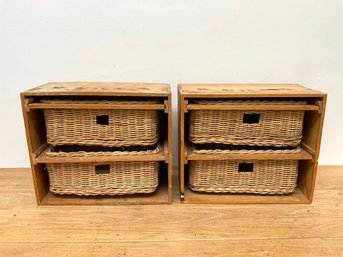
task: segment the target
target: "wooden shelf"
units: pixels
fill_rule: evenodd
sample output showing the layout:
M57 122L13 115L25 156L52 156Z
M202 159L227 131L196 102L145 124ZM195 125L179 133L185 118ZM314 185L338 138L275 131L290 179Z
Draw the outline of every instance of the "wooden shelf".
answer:
M52 82L45 84L26 91L21 94L28 96L81 96L79 95L88 96L117 96L160 97L169 97L170 93L170 87L168 84L150 83L135 83L113 82Z
M226 160L233 159L238 160L236 159L251 160L312 160L313 158L311 154L304 149L302 147L299 153L284 154L280 153L276 154L263 153L255 154L219 154L201 154L192 152L190 145L186 145L186 152L185 157L186 163L190 160Z
M299 105L266 105L221 105L201 104L187 104L185 108L185 111L190 110L244 110L250 110L257 111L261 110L265 111L270 110L277 111L275 110L282 111L318 111L320 110L319 106L315 105L305 105L307 104Z
M168 182L166 176L161 179L159 186L154 193L148 194L120 195L122 196L78 196L58 195L54 194L50 191L46 194L41 203L43 205L108 205L143 204L147 205L160 204L166 204L170 203L170 199L168 199Z
M96 156L74 157L53 157L47 156L47 152L51 146L46 147L34 160L34 164L43 163L81 163L79 162L88 163L92 163L96 162L97 163L105 162L128 161L163 161L168 162L168 156L167 154L168 144L165 140L164 144L160 144L160 152L157 154L135 155L130 155L124 156L126 155L110 156Z
M178 84L179 92L183 97L192 98L246 98L269 97L280 97L284 98L301 97L324 97L325 93L320 92L297 84Z
M235 204L239 203L252 204L292 204L296 203L300 204L309 203L312 201L297 187L292 194L286 195L271 195L237 194L220 194L200 193L192 191L188 186L185 186L184 199L183 203L209 204Z

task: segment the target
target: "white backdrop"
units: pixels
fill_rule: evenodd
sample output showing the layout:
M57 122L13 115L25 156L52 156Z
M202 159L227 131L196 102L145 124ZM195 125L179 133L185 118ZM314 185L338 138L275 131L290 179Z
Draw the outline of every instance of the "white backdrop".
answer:
M71 0L38 1L0 0L0 163L0 167L27 167L29 164L19 99L19 92L34 86L51 81L109 81L164 82L172 84L174 96L174 132L177 132L176 99L176 84L180 82L263 83L298 83L327 92L329 96L321 154L320 164L343 164L342 156L343 137L340 131L343 127L343 23L343 0L326 1L322 0L216 0L154 0L96 0ZM174 133L174 154L176 160L176 133Z

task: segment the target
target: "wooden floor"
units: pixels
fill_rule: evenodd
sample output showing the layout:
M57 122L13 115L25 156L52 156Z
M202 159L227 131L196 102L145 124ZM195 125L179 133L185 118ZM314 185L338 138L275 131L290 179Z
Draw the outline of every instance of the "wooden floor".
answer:
M320 167L314 201L311 205L180 205L176 185L174 191L175 199L173 205L149 206L88 206L82 207L74 206L56 207L48 206L36 207L30 172L28 169L0 169L0 256L33 256L37 257L72 256L195 256L243 256L343 256L343 167Z

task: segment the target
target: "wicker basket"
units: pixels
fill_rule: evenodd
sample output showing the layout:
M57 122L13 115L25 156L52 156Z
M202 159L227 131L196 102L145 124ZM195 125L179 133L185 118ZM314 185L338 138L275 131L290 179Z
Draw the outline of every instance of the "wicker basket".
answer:
M110 163L99 164L91 163L66 163L46 164L50 182L50 191L56 194L69 195L89 196L92 195L118 195L144 193L152 193L157 189L159 181L158 180L159 162L114 162Z
M121 146L131 146L140 145L145 146L155 144L158 140L158 131L159 123L158 110L106 109L68 109L68 104L82 103L85 104L90 103L94 104L99 103L104 104L108 103L111 104L118 103L118 101L101 101L71 100L45 100L44 103L63 103L67 107L64 109L44 109L44 113L47 132L47 143L54 145L60 145L69 144L82 145ZM151 104L151 101L120 101L120 104Z
M266 194L289 194L293 192L296 187L296 185L298 174L298 160L225 160L221 161L217 160L215 161L189 161L189 186L192 190L200 192L217 193L243 193ZM231 151L232 155L240 152ZM259 153L261 151L255 151L255 153Z
M90 163L85 163L47 164L47 169L50 181L50 191L57 194L71 194L84 196L91 195L117 195L143 193L151 193L155 191L158 185L159 162L113 162L100 164ZM162 150L158 145L146 150L141 150L148 147L135 147L134 149L117 151L107 147L66 146L50 146L46 152L46 155L57 159L61 157L67 157L118 156L140 156L157 154Z
M301 141L304 116L305 111L242 111L220 110L190 110L189 138L191 142L198 144L211 143L216 143L238 145L277 146L297 146ZM199 100L194 102L201 104L222 105L266 105L271 104L290 105L303 104L307 102L301 101L259 101L261 100L247 101L235 100L229 101L213 101Z

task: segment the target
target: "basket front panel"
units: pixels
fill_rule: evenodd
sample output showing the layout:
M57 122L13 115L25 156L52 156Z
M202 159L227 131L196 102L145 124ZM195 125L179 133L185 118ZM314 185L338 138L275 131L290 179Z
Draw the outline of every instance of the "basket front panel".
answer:
M229 144L268 145L275 145L279 146L292 145L296 145L300 143L302 136L302 131L304 115L304 111L260 111L256 112L250 111L234 111L200 110L192 110L190 113L190 140L194 143L220 143ZM244 123L244 114L258 113L260 120L256 123Z
M155 191L158 185L158 180L159 162L114 162L109 164L110 168L108 173L100 174L96 172L96 164L92 163L80 163L58 164L47 164L47 168L50 182L50 191L57 194L93 195L116 195L142 193L151 193Z
M203 192L226 193L245 193L268 194L287 194L293 192L295 188L298 174L298 161L294 160L281 160L255 161L226 160L222 161L190 161L189 187L193 190ZM239 165L246 162L253 164L253 170L250 172L239 172Z
M142 145L151 145L156 143L158 139L158 128L159 126L158 111L152 110L88 110L48 109L44 110L48 143L55 145L69 144L88 145L119 146ZM97 119L100 116L108 116L108 125L98 124Z

